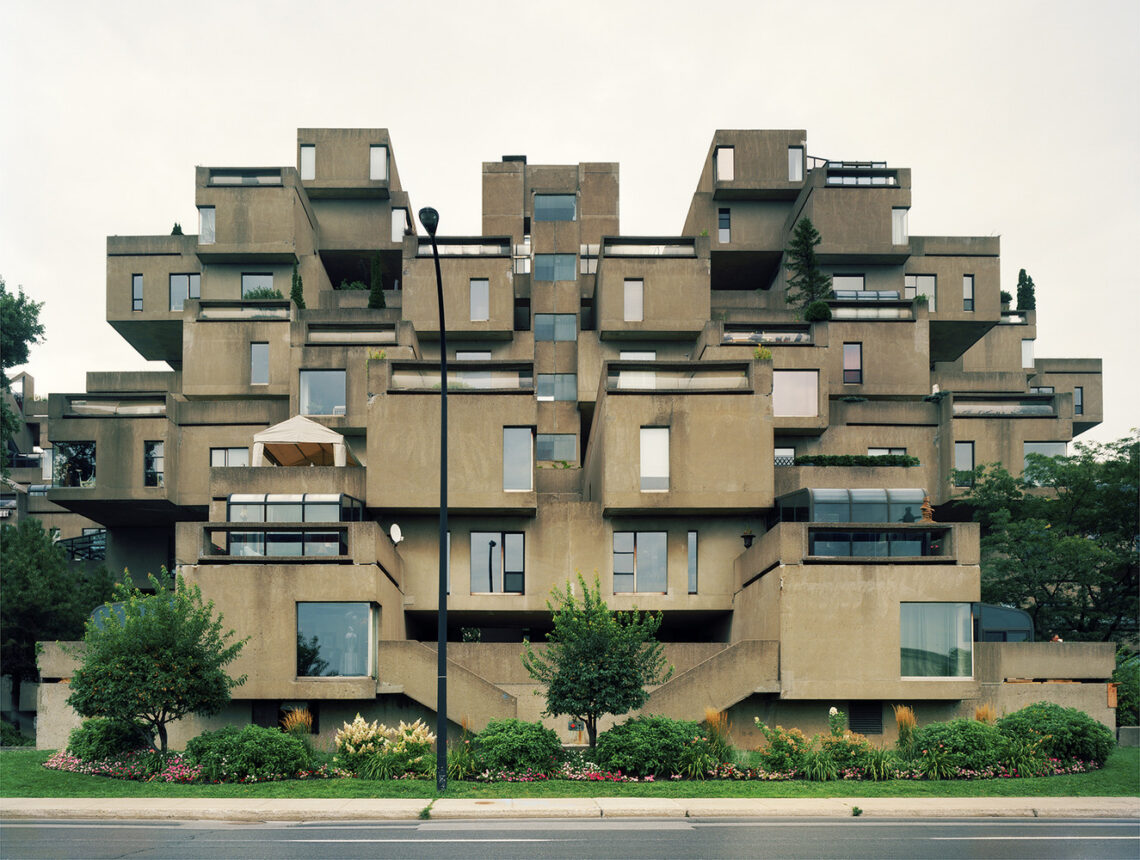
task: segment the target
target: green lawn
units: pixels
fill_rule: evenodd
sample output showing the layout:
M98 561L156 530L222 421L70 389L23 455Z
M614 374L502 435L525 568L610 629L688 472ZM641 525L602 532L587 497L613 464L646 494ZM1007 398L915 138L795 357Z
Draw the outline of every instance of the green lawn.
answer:
M1104 769L1092 773L1041 778L974 781L806 782L768 782L692 781L627 784L556 781L537 783L489 783L451 782L446 796L471 798L588 797L887 797L1140 796L1140 748L1126 748L1115 751ZM0 797L140 797L357 798L431 798L437 796L432 781L399 781L377 782L352 779L277 782L252 785L182 785L133 782L47 770L41 766L51 753L44 751L7 750L0 753Z

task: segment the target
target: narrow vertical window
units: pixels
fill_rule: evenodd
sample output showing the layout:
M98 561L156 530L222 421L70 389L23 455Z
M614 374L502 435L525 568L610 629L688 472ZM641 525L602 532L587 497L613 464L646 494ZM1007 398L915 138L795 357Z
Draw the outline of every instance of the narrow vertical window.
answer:
M1084 415L1083 400L1083 386L1075 386L1073 394L1074 415Z
M407 209L397 207L392 209L391 222L391 241L397 243L402 242L408 226Z
M533 487L533 430L528 427L503 427L503 491L531 491Z
M470 290L470 318L472 322L489 320L489 280L484 278L473 278L469 280Z
M302 181L315 180L315 145L308 145L304 144L300 146L300 177Z
M626 279L624 283L624 321L642 321L644 317L644 306L643 283L642 279Z
M199 231L198 240L199 244L213 244L216 240L216 211L215 207L201 207L198 209L199 215Z
M974 441L955 441L954 446L954 468L956 473L954 483L958 487L967 487L973 484L972 474L974 467Z
M974 311L974 277L971 273L963 276L963 311Z
M372 145L370 148L370 171L369 176L370 180L379 181L388 181L388 150L386 145Z
M908 222L908 209L904 208L892 208L892 245L905 245L909 243Z
M143 274L132 274L132 312L141 312L143 309Z
M1035 366L1034 353L1034 339L1022 339L1021 344L1022 368L1032 368Z
M799 182L803 181L804 171L804 148L801 146L793 146L788 148L788 181L793 182Z
M641 476L640 487L642 491L664 491L669 489L669 427L642 427L640 431L640 466Z
M729 243L731 240L731 212L730 208L718 208L718 241L721 243Z
M694 594L698 593L698 531L688 531L687 535L688 555L688 594Z
M735 179L734 160L734 148L730 146L717 146L714 151L714 181L731 181Z
M264 385L269 383L269 342L250 342L250 384L255 385Z
M843 383L848 384L859 384L863 383L862 364L862 343L843 343Z
M144 445L144 485L150 487L164 487L164 441L146 441Z

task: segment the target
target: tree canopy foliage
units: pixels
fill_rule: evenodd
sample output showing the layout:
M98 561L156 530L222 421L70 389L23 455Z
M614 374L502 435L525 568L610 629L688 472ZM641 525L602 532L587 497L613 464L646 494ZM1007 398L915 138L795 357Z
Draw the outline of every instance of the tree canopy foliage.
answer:
M1020 478L996 464L976 468L971 477L974 484L965 498L982 530L982 600L1022 608L1032 616L1039 639L1057 635L1071 640L1135 642L1140 582L1137 554L1138 526L1140 519L1140 437L1134 435L1106 444L1076 444L1072 456L1052 457L1030 454Z
M829 296L832 282L831 277L823 272L819 267L814 248L821 243L821 236L809 218L804 217L798 221L787 249L785 266L789 275L787 279L787 301L804 311L815 302L823 301Z
M74 673L68 702L82 717L104 717L122 722L140 724L158 736L162 752L167 750L167 724L191 713L209 715L217 713L230 701L230 690L245 682L245 676L231 678L223 668L236 659L247 640L229 642L235 631L223 632L221 613L215 617L213 601L204 603L198 586L188 586L180 575L172 588L152 575L150 581L156 592L150 595L124 585L117 586L114 596L118 602L87 623L80 666Z
M1016 293L1018 311L1025 310L1035 309L1035 286L1032 277L1028 275L1025 269L1020 269L1018 279Z
M0 665L4 674L13 676L15 683L37 679L36 646L37 641L74 640L83 635L85 621L92 609L105 601L112 593L112 577L104 566L88 574L70 566L63 550L35 518L25 518L16 526L4 526L0 531L0 555L3 559L3 576L0 580Z
M42 304L27 299L21 287L16 295L8 291L4 279L0 275L0 365L3 369L0 373L0 475L6 478L9 474L9 443L20 429L20 419L9 407L3 394L10 388L7 372L10 368L27 363L31 346L43 342L44 326L38 319Z
M597 576L592 588L579 573L577 579L581 597L576 595L573 583L567 582L564 589L555 588L547 604L553 614L553 630L547 634L548 646L544 652L536 652L527 642L523 662L532 678L546 686L546 714L550 716L568 715L585 723L591 748L596 744L598 718L607 714L620 715L643 705L649 697L644 686L663 683L672 675L672 667L667 667L662 647L655 638L661 619L660 614L610 611L602 597Z

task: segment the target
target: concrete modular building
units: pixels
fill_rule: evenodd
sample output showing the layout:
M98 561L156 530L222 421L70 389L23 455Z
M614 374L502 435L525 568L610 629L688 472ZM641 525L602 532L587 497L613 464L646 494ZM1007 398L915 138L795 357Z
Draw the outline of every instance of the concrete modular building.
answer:
M978 527L922 515L955 499L954 470L996 460L1019 472L1026 452L1055 453L1101 419L1100 361L1035 358L1035 314L1001 307L997 238L910 237L911 171L872 161L837 161L808 155L805 131L716 131L680 236L622 236L617 164L538 166L517 155L483 165L483 235L440 238L450 369L449 714L478 728L494 717L539 718L543 706L520 662L523 640L543 641L549 592L579 571L598 580L611 608L659 611L673 679L653 691L645 711L701 719L706 708L728 711L741 743L753 741L752 716L816 731L836 704L869 736L893 737L890 704L912 704L923 721L968 712L984 700L1006 710L1042 697L1080 706L1108 724L1113 647L1025 642L1025 630L980 630ZM175 728L174 744L217 722L274 724L286 709L307 705L325 737L356 713L388 721L433 715L437 602L440 338L430 243L416 234L387 130L299 130L296 167L197 169L198 235L108 239L107 319L143 355L171 366L164 374L89 373L86 393L52 395L47 416L58 463L49 501L108 527L108 558L130 560L133 573L175 567L215 602L239 635L252 637L232 671L249 677L223 716ZM830 321L806 323L786 301L785 247L799 219L810 216L823 237L817 255L833 281ZM65 706L69 658L49 647L42 658L40 746L60 746L74 717ZM830 466L826 455L905 455L910 458ZM364 287L379 279L386 307L370 308ZM288 300L294 268L303 281L304 309ZM546 720L569 743L582 739L564 720Z

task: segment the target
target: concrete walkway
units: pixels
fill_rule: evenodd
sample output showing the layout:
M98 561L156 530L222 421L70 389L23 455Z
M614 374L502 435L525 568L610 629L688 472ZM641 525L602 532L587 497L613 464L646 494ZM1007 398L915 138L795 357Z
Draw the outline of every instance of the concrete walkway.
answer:
M860 807L864 817L1089 817L1140 818L1140 798L1104 797L1058 798L867 798L779 799L705 798L610 798L523 799L394 799L234 799L80 798L74 799L0 798L0 819L79 819L269 821L277 822L415 820L428 806L431 819L514 818L682 817L851 817L853 807Z

